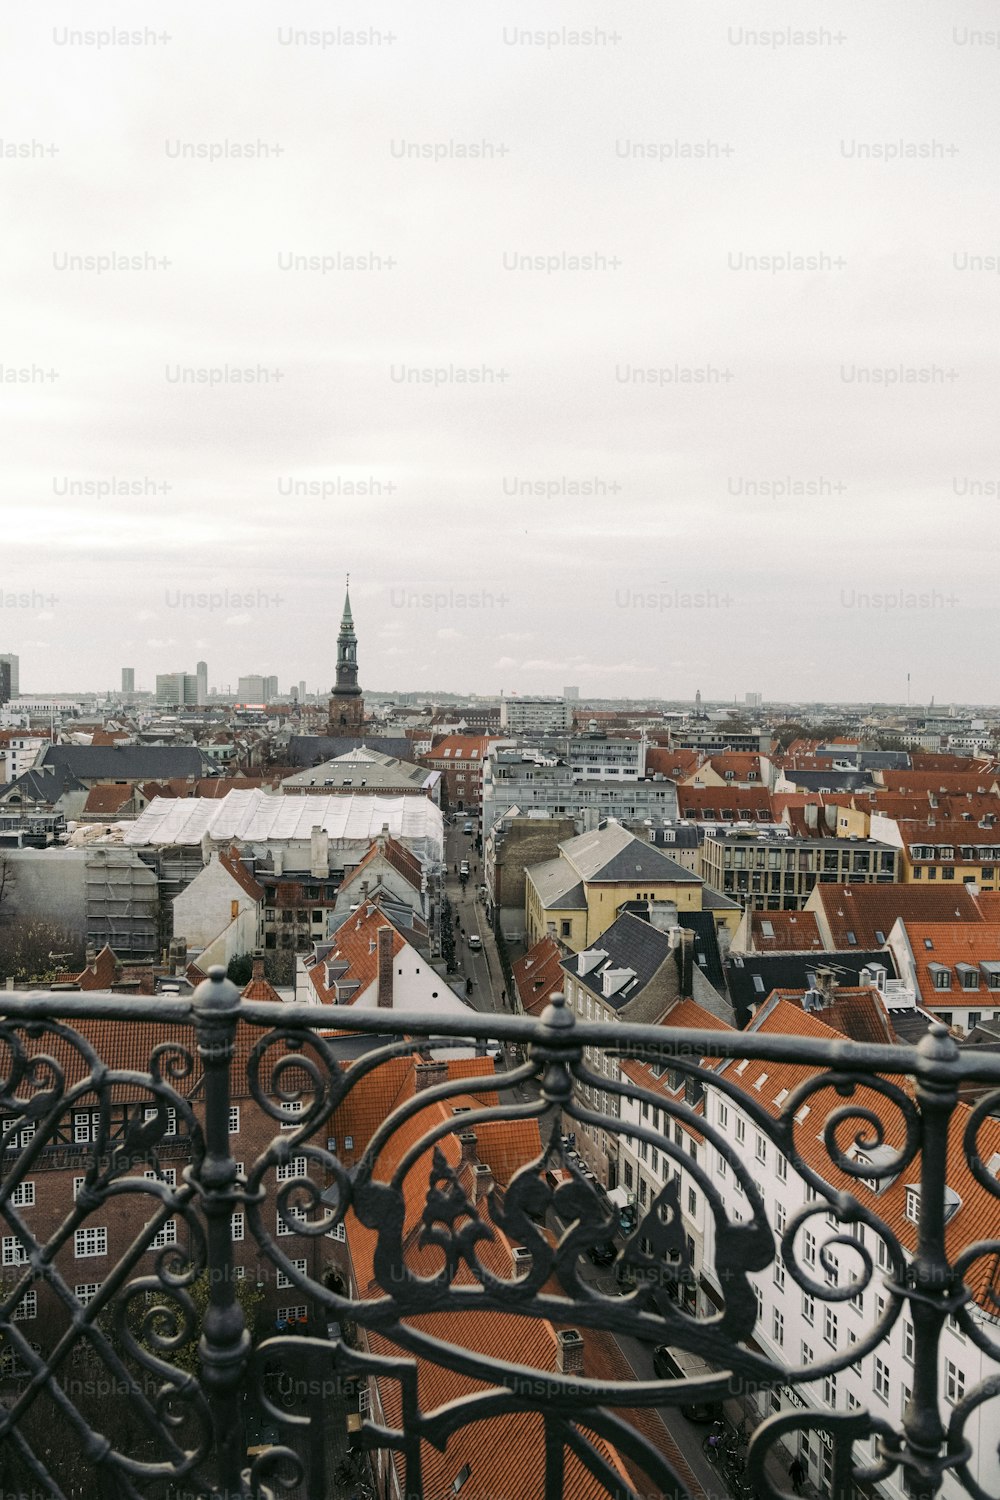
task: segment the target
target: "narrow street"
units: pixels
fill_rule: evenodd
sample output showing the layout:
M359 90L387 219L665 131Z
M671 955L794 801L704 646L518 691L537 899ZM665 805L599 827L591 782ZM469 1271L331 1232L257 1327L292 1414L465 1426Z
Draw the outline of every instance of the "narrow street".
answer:
M486 1013L507 1009L500 999L505 986L491 929L485 919L485 906L476 894L482 882L482 860L476 849L476 833L466 834L462 831L468 817L460 812L453 814L450 826L446 826L445 851L445 891L452 906L452 924L458 916L461 929L456 935L456 958L460 971L450 978L456 983L472 977L473 989L468 999L473 1009ZM456 869L464 859L470 863L470 874L464 888ZM477 951L471 949L468 942L470 935L478 935L483 946ZM477 817L470 819L478 827Z

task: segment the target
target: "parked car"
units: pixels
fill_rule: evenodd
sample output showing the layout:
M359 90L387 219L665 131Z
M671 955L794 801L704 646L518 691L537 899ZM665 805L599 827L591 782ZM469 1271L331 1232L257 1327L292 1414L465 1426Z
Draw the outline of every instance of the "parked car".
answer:
M463 860L460 864L459 871L460 875L468 876L470 872L470 868L468 860Z
M468 945L471 950L480 950L482 947L482 942L481 937L477 934L470 934L468 938Z
M616 1246L610 1241L589 1247L587 1253L589 1258L595 1266L604 1267L611 1265L616 1260L618 1253Z
M690 1421L701 1424L725 1420L722 1402L703 1400L682 1404L679 1408L683 1416ZM654 1351L653 1356L654 1373L658 1379L681 1380L690 1378L689 1373L683 1370L667 1345L658 1345Z
M468 835L473 833L474 829L474 825L472 821L466 821L463 827L463 833Z

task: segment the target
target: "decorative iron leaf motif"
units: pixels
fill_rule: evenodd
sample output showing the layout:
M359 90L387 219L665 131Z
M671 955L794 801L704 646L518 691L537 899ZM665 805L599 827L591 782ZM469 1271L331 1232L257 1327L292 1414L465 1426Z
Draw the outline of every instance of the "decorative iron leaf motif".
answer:
M493 1240L494 1231L482 1221L462 1186L457 1173L439 1149L435 1147L419 1242L421 1246L434 1245L443 1250L445 1257L445 1272L448 1282L454 1279L460 1262L464 1261L473 1272L477 1272L475 1245L479 1240Z

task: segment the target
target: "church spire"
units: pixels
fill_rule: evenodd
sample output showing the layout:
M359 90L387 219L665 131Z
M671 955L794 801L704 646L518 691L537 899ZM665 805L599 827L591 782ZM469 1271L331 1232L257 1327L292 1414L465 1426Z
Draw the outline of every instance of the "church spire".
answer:
M348 573L346 581L345 599L337 641L336 680L330 701L328 731L332 735L360 732L364 719L364 701L358 679L357 643L349 592L350 577Z

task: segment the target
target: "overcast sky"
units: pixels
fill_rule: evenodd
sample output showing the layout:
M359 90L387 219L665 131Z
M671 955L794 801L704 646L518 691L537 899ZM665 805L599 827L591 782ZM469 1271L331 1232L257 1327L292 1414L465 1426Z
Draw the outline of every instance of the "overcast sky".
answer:
M362 687L593 694L905 699L908 670L914 700L996 700L997 620L1000 48L991 4L666 1L324 4L319 0L151 0L142 6L33 2L4 10L0 73L3 308L1 649L20 653L22 692L115 686L129 664L141 688L204 657L212 686L256 670L325 690L331 685L345 571L351 572ZM79 488L116 480L149 492L100 497ZM139 258L141 269L90 269L100 256Z

